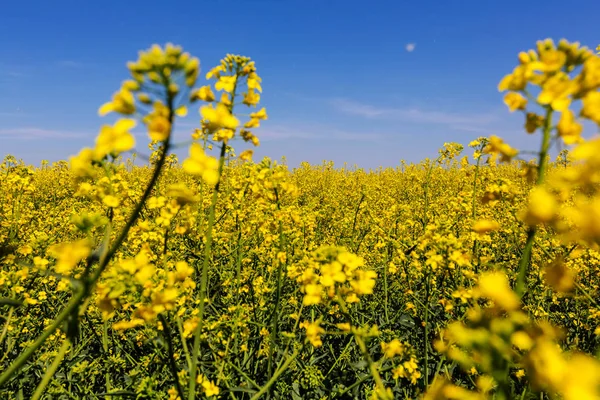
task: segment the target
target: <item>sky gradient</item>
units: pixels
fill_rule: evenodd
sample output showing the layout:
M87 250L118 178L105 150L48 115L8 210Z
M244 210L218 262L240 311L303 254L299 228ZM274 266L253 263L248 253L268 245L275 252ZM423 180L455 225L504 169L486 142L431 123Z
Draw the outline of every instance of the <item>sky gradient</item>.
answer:
M266 107L269 117L255 132L262 141L254 160L267 156L278 160L283 156L293 168L303 160L318 165L324 160L366 168L398 166L401 159L411 163L435 155L444 142L467 143L479 136L499 135L515 147L535 151L540 137L524 134L522 114L509 114L496 87L501 78L516 66L518 52L535 47L536 40L565 38L593 48L600 42L600 1L528 1L476 1L472 0L424 1L253 0L168 2L148 1L24 1L3 3L0 22L0 156L11 154L37 166L44 159L53 162L77 153L83 147L92 145L102 123L112 122L98 116L97 110L128 77L126 62L137 58L138 51L157 43L173 42L200 59L202 68L199 84L205 84L204 76L227 52L252 57L263 80L261 105ZM188 117L176 126L176 140L186 140L200 119L197 109L191 109ZM137 128L137 150L147 154L148 140L141 128ZM176 152L183 160L186 150Z

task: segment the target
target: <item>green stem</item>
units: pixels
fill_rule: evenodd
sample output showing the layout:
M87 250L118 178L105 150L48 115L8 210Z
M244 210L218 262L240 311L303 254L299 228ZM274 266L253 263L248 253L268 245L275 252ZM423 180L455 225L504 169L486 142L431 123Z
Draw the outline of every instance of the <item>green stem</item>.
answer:
M212 249L212 233L215 217L215 213L224 165L227 145L224 141L221 146L218 169L218 179L213 192L210 206L205 248L204 256L201 275L200 292L200 302L198 310L198 323L194 335L194 340L192 354L192 361L188 392L188 400L194 400L196 395L196 379L198 360L200 353L200 337L202 332L205 306L205 297L207 292L208 270L208 265ZM233 114L233 110L238 82L237 78L231 93L229 109L230 113ZM236 76L239 76L239 66L236 71Z
M481 148L479 151L479 156L477 160L475 171L473 184L472 207L472 217L474 221L477 214L477 187L480 170L481 154ZM473 243L473 254L476 258L475 269L475 273L478 274L480 260L479 257L479 243L476 238Z
M388 279L388 265L390 261L390 250L388 246L386 261L383 266L384 270L384 312L386 320L386 323L389 324L390 322L389 317L388 306L389 302Z
M531 260L533 246L537 230L536 226L532 226L528 229L526 243L519 263L519 267L515 291L521 297L525 294L527 275ZM552 125L552 118L553 110L548 106L546 113L543 131L542 143L538 161L536 186L543 184L546 174L548 153L550 145Z
M176 389L180 398L183 400L184 398L184 394L183 389L179 381L179 377L177 371L177 367L175 361L173 349L173 342L170 329L166 319L162 314L159 314L159 319L163 327L163 331L167 347L167 352L169 367L174 380Z
M297 349L285 362L281 367L277 369L269 381L253 396L252 396L251 400L256 400L266 393L270 388L277 380L282 373L286 370L299 354Z
M278 260L277 277L277 285L275 302L273 312L270 340L268 367L268 375L270 376L272 372L273 358L273 354L278 335L278 329L279 311L281 295L282 277L283 263ZM285 245L283 233L283 225L280 219L279 224L279 252L283 252ZM277 202L277 208L280 210L279 196L277 190L275 190L275 194Z
M198 309L198 323L194 333L194 341L193 345L188 396L188 400L195 400L195 395L196 379L198 359L200 351L200 339L203 325L205 306L205 298L207 293L208 271L208 264L211 257L212 248L213 228L215 217L215 211L224 163L226 145L224 142L221 147L218 171L218 180L213 193L209 213L208 225L206 235L206 239L204 255L201 274L200 291L200 301Z
M382 380L378 370L376 364L372 359L369 353L365 343L360 335L356 334L355 333L354 337L360 349L363 356L367 362L372 376L380 392L380 397L384 400L388 399L387 395L386 388Z
M371 375L375 382L377 387L380 392L380 398L383 400L389 400L387 395L386 388L380 375L376 364L371 357L369 353L366 345L360 334L354 333L353 335L355 340L358 345L362 355L364 359L368 364ZM352 325L352 320L345 302L342 298L338 297L337 301L340 307L341 312L345 315L349 323Z
M79 312L79 308L81 304L91 293L101 275L107 267L110 261L126 238L130 228L134 225L140 214L144 204L148 198L158 179L166 159L169 150L171 134L164 144L163 151L155 167L150 181L144 192L140 201L137 205L120 234L115 241L113 245L101 258L98 267L92 276L84 281L83 289L75 293L69 302L48 328L35 340L33 344L26 349L0 376L0 387L2 387L33 355L37 350L61 325L68 317L75 313ZM168 103L170 113L169 118L172 127L173 115L173 98L169 96Z
M45 373L41 381L33 395L31 399L34 400L39 400L43 394L47 386L58 368L70 346L70 342L69 339L65 339L51 365Z
M103 349L105 354L108 355L108 320L104 320L103 323L102 341ZM105 375L105 382L106 392L108 393L111 391L110 370L111 369L104 367L106 368Z
M350 391L356 387L363 383L368 379L370 378L370 375L364 375L363 377L359 379L351 385L347 387L341 391L338 392L333 394L332 399L343 396ZM391 366L387 367L383 368L379 371L383 372L386 372L391 370L395 367Z
M191 358L184 334L182 325L180 317L177 317L176 321L178 329L178 331L186 359L187 364L189 370L191 367Z
M429 338L428 340L429 332L429 308L425 306L424 311L425 315L424 316L424 369L425 387L427 388L429 385L428 377L429 373L428 369L429 353ZM428 270L426 278L426 285L425 304L429 305L430 285L430 273Z

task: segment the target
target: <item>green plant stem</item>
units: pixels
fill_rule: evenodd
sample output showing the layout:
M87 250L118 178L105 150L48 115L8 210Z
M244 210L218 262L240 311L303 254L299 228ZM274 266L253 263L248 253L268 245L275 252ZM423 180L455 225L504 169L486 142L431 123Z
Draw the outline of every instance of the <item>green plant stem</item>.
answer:
M198 323L194 335L194 341L192 353L192 361L188 392L188 400L194 400L196 393L196 378L199 353L200 353L200 338L203 326L205 303L205 297L207 292L208 270L208 265L212 249L212 232L215 219L215 213L225 160L227 144L224 141L221 146L218 169L218 179L212 195L206 239L204 256L201 274L200 297L200 303L198 309ZM236 79L231 95L231 101L228 107L231 114L233 114L233 109L235 101L237 86L239 81ZM236 76L239 76L239 66L236 71Z
M390 253L389 248L388 246L386 261L383 267L384 271L383 275L384 279L384 313L386 321L386 324L390 324L388 307L389 301L388 278L388 265L390 261Z
M526 283L528 270L530 265L533 247L537 230L536 226L531 226L527 232L527 237L525 246L520 259L517 279L515 287L515 290L518 296L522 298L526 289ZM546 174L548 153L550 145L552 125L552 120L553 110L549 107L547 107L544 125L543 128L543 135L541 148L539 155L537 170L537 177L536 186L543 184Z
M93 275L84 281L83 288L75 293L63 310L43 333L0 375L0 387L2 387L33 355L37 350L61 325L68 317L75 313L78 313L80 306L85 299L89 297L98 280L108 265L110 261L126 238L130 228L134 225L140 214L144 204L149 197L159 177L167 156L169 149L169 139L164 144L163 151L155 167L150 181L144 192L140 201L135 208L123 229L115 241L113 245L102 257L99 262L99 265ZM170 96L168 103L170 111L170 120L172 123L173 117L172 107L173 105L173 100Z
M177 317L176 324L177 322L178 331L186 359L188 369L191 368L191 358L189 352L189 351L184 334L182 325L180 317Z
M282 279L283 262L278 260L277 275L276 280L277 284L276 295L271 326L270 343L268 365L268 375L272 375L273 355L274 349L277 341L278 333L279 311L281 295ZM283 234L283 225L280 219L278 228L279 238L279 252L283 252L285 248L285 242ZM277 204L277 209L281 210L278 192L275 188L275 193Z
M368 364L370 372L380 392L380 397L384 400L388 399L385 386L382 380L378 370L376 364L372 359L369 353L365 343L360 335L354 333L354 338L358 345L365 360Z
M341 391L338 392L333 394L332 399L343 396L344 395L354 388L358 386L370 378L370 375L365 375L354 383ZM382 372L386 372L391 370L395 367L391 366L387 366L389 367L381 368L380 371Z
M194 340L191 358L192 363L191 366L188 396L188 400L194 400L195 396L196 378L199 353L200 353L200 339L203 326L204 313L205 309L205 299L207 292L208 270L208 264L211 256L212 248L213 227L215 219L215 212L222 172L224 165L226 145L224 142L221 147L218 170L218 180L212 195L211 206L210 204L209 215L203 263L201 272L200 293L200 302L198 308L198 323L194 333Z
M472 217L474 221L477 214L477 187L480 170L481 155L481 151L480 149L475 169L473 184L472 207ZM479 243L476 238L473 243L473 255L476 257L475 268L476 275L479 271L479 265L480 261L479 256Z
M354 332L353 336L359 348L364 359L368 364L370 373L376 384L380 392L380 398L383 400L388 400L388 398L385 386L378 371L376 363L374 362L369 353L366 344L360 334ZM338 302L341 311L346 317L351 326L352 324L352 320L345 302L342 298L338 298L337 302Z
M271 378L255 395L251 397L251 400L256 400L266 393L270 388L277 380L282 373L288 368L291 363L295 360L299 353L297 349L292 354L275 372Z
M63 343L53 361L51 365L45 373L41 381L33 395L31 399L34 400L39 400L43 394L47 386L58 368L70 346L70 342L69 339L65 339Z
M103 349L105 354L108 355L108 320L104 320L103 323L102 341ZM111 391L111 388L110 373L108 368L106 368L105 375L105 385L106 389L105 389L107 393Z
M429 307L424 307L424 362L424 369L425 387L427 388L429 385L428 377L429 373L428 367L429 355L429 337ZM428 270L426 278L426 285L425 304L429 304L430 286L430 271Z
M180 398L184 400L184 392L182 387L179 381L179 377L177 371L177 367L175 361L173 349L173 342L170 329L166 319L162 314L159 314L159 319L163 327L163 331L167 347L167 354L168 358L169 368L173 377L176 389Z

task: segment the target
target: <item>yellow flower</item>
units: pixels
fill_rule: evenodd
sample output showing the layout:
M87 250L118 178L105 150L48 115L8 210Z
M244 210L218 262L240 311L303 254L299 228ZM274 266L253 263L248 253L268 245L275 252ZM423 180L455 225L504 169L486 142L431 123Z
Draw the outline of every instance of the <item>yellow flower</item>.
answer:
M600 383L600 364L597 359L581 354L575 354L568 362L565 375L558 390L563 396L564 400L587 400L598 399L600 393L598 381Z
M262 88L260 84L262 80L256 73L252 73L248 75L248 77L247 84L249 89L254 90L261 92L262 92Z
M244 124L244 128L256 128L260 126L260 120L257 118L251 118L249 121Z
M580 85L580 91L586 92L598 89L600 86L600 57L593 56L587 59L584 63L581 73L578 77L578 82Z
M253 151L252 149L246 149L248 150L244 150L239 156L240 160L247 161L252 161Z
M102 200L105 205L111 208L115 208L119 206L120 202L118 198L112 195L106 195Z
M236 84L237 79L237 75L232 75L234 76L221 76L218 81L215 85L215 89L218 91L222 90L228 93L232 92Z
M178 290L174 288L168 288L158 292L154 292L151 297L152 297L152 310L157 314L170 309L173 307L178 296Z
M555 260L551 263L545 268L545 278L547 283L553 288L557 291L562 292L567 292L571 291L575 283L575 278L574 274L565 264L563 260L559 258Z
M133 136L129 131L136 125L136 121L132 119L120 119L112 127L107 125L103 126L96 140L96 144L94 152L96 159L103 159L107 154L119 153L130 150L135 146L135 140Z
M112 325L112 328L117 331L130 329L144 324L145 322L143 319L139 318L135 318L129 321L120 321Z
M206 85L201 87L192 93L191 97L192 101L193 101L197 99L207 102L211 102L215 100L215 96L210 86Z
M518 369L514 374L515 377L520 380L525 376L525 371L522 369Z
M402 355L405 351L404 346L398 339L393 339L392 341L388 343L382 342L381 345L382 351L384 352L384 356L387 358L392 358L396 356Z
M524 110L527 104L527 99L519 93L514 92L510 92L505 95L504 100L505 104L509 107L510 112L514 112L516 110Z
M550 222L555 218L558 206L557 202L553 195L545 189L541 187L535 187L530 193L529 198L528 207L523 216L523 220L530 225L535 225Z
M318 304L321 302L321 298L322 286L315 284L309 284L304 287L305 295L303 301L303 305L309 305Z
M139 93L138 95L137 93L137 97L140 102L147 105L151 104L151 99L149 95L145 93Z
M261 120L266 120L267 118L266 110L263 106L263 108L257 112L252 113L251 112L250 117L253 118Z
M244 94L243 104L250 106L257 105L260 100L260 95L254 91L250 90L248 92Z
M351 328L351 325L348 323L339 323L335 325L337 326L336 327L341 330L345 332L350 332Z
M537 99L540 104L549 105L555 110L560 111L564 111L570 106L571 100L570 95L574 93L576 89L576 85L574 81L571 80L567 74L560 72L547 79L542 86L542 90Z
M515 310L519 307L520 303L518 296L510 289L508 278L503 273L497 272L489 272L483 274L480 278L478 284L478 288L482 296L493 300L498 306L507 311L511 311Z
M318 347L322 346L321 334L325 333L325 329L321 328L318 321L313 323L305 321L300 324L300 328L304 328L306 332L306 335L310 342L314 347Z
M500 226L496 221L490 220L479 220L473 224L473 231L480 234L484 234L492 231L497 230L501 227Z
M526 351L532 348L534 343L533 342L533 341L529 335L523 331L517 331L511 335L511 343L518 348Z
M581 112L581 116L587 118L600 125L600 92L594 91L589 93L582 99L583 105Z
M540 51L539 62L535 63L535 68L546 73L550 73L559 71L565 64L567 60L566 54L562 51L554 49Z
M94 173L94 170L91 163L94 157L94 150L86 147L87 148L82 149L78 155L70 157L70 167L74 175L78 177L92 177Z
M505 162L509 161L517 155L518 155L518 151L507 144L500 138L494 135L489 137L488 145L483 149L483 153L488 154L501 154L501 161Z
M332 263L321 266L321 271L320 284L326 287L332 286L337 282L343 282L347 279L342 269L342 265L338 262L332 262Z
M217 386L213 383L207 380L206 380L202 383L202 387L206 396L209 397L215 396L219 394L220 390L218 386Z
M526 115L526 119L525 128L528 134L529 133L533 133L544 124L545 118L532 112L528 112Z
M376 272L372 271L357 270L357 279L350 282L352 287L358 296L359 295L372 294L375 284L375 279L377 276Z
M584 127L576 121L573 111L569 110L565 110L562 114L560 119L557 125L557 129L559 136L561 136L565 144L568 145L578 143L582 141L581 134Z
M549 340L545 339L540 339L535 346L528 354L526 360L528 376L534 386L540 388L546 387L557 388L561 385L564 375L567 370L567 364L562 355L558 346Z
M208 120L207 127L210 131L214 131L223 128L234 130L238 127L239 123L238 119L232 115L227 106L219 103L214 109L212 105L203 106L200 111L203 118Z
M190 157L183 162L182 166L185 171L193 175L201 176L206 183L210 185L216 185L219 179L218 172L218 161L213 157L206 155L200 145L194 142L190 147Z
M206 79L210 79L214 77L214 78L218 78L220 77L220 73L225 71L226 70L224 66L222 65L220 65L215 67L206 74Z
M188 265L188 263L184 261L180 261L176 263L176 279L181 282L185 281L186 279L194 273L194 269Z
M82 259L88 257L91 252L91 248L89 242L85 239L83 239L78 241L70 243L65 243L51 246L48 250L49 255L57 259L55 270L57 273L66 275L70 273Z
M135 278L137 282L143 285L150 281L156 272L156 268L151 264L149 264L147 260L142 264L140 264L140 261L137 261L138 265L138 269L135 274Z
M112 101L108 102L101 106L98 112L101 117L111 112L117 112L126 115L132 115L135 111L135 100L133 94L128 90L122 87L121 90L113 95Z
M184 105L180 105L175 111L175 115L179 117L183 117L187 116L188 110L186 106Z
M203 375L199 374L196 379L196 382L201 385L205 395L208 397L217 396L220 392L220 390L218 386L217 386L208 379Z
M505 90L518 91L523 90L527 85L528 78L532 75L532 71L529 65L525 64L526 65L520 65L516 67L511 74L505 76L501 81L498 86L498 91L507 91Z
M195 195L193 191L184 184L171 184L167 189L167 195L174 198L180 206L184 206L184 205L197 203L200 199L199 196Z

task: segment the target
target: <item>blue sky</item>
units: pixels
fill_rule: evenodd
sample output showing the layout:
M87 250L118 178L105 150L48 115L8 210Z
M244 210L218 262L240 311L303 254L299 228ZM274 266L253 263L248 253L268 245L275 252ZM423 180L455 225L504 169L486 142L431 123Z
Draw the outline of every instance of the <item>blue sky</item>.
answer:
M447 0L429 1L275 0L121 1L5 1L0 18L0 157L8 153L36 165L42 160L66 159L84 146L92 146L100 126L107 121L97 115L97 111L127 77L126 62L137 58L137 52L155 43L173 42L201 60L203 83L205 73L228 52L252 57L263 80L262 102L270 116L256 132L262 142L254 159L266 156L279 160L284 155L292 168L304 160L314 164L327 160L367 168L397 166L402 159L412 163L435 155L444 142L467 143L479 136L498 135L519 148L534 150L540 138L524 134L522 114L509 114L496 87L500 79L514 68L518 51L534 48L536 40L565 38L594 48L600 41L599 20L600 2L592 0L567 2L554 0L516 1ZM191 110L190 115L176 127L176 138L184 141L199 122L198 110ZM136 148L147 154L147 139L140 129Z

